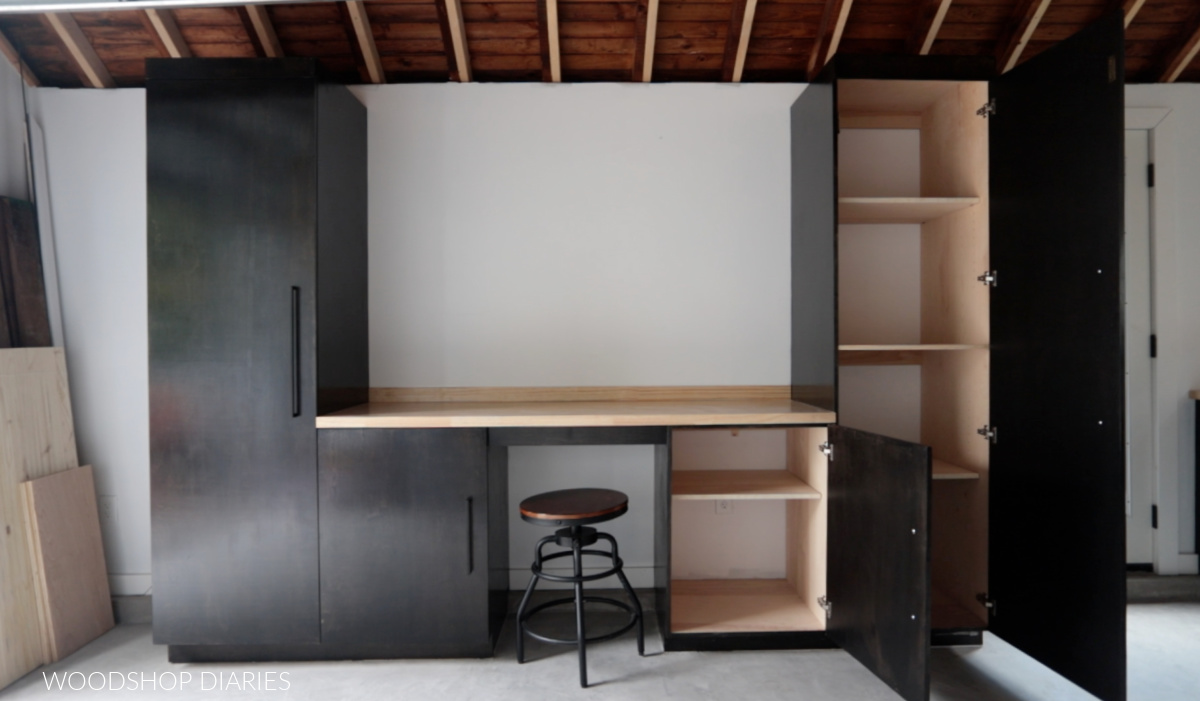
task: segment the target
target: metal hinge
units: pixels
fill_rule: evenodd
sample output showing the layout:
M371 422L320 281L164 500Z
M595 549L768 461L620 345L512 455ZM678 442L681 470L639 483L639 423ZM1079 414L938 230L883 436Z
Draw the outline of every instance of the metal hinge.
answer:
M817 600L818 604L825 612L827 620L832 619L832 605L826 596L822 595Z
M996 102L994 97L987 100L989 101L976 111L976 114L986 119L996 114Z
M1157 358L1157 336L1154 334L1150 334L1150 358Z
M819 448L822 453L826 455L826 456L829 461L833 461L833 445L827 441L820 444Z
M987 271L982 275L978 276L977 280L987 286L993 287L997 286L997 271Z
M997 614L997 605L995 600L989 597L987 593L983 592L976 595L977 601L990 611L991 616L995 617Z
M1158 509L1156 504L1153 504L1151 510L1151 525L1152 529L1158 529Z
M1155 179L1155 163L1149 163L1147 167L1147 186L1154 189L1156 180Z
M977 433L985 438L989 441L994 444L997 442L997 428L989 425L985 425L977 430Z

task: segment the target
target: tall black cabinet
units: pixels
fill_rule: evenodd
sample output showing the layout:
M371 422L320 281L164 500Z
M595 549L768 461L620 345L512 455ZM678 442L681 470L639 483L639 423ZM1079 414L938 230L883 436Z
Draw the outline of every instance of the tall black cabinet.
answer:
M319 85L312 60L148 60L147 64L148 264L154 639L175 645L272 645L319 642L320 632L316 415L367 401L368 373L366 272L366 111L344 87Z

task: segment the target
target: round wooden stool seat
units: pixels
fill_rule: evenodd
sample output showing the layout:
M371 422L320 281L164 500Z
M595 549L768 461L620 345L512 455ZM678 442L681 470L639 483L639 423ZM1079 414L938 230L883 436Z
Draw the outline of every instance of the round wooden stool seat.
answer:
M529 497L520 503L520 511L522 519L531 523L550 526L571 526L598 523L616 518L628 511L628 497L620 491L598 488L577 488L543 493Z

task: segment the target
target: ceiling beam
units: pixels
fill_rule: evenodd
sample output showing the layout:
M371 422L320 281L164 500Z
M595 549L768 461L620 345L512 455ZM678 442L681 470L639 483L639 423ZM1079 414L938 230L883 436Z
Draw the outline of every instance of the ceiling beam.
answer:
M168 8L143 10L155 34L169 56L175 58L184 58L191 57L191 52L175 21L172 13Z
M657 31L659 0L640 0L636 24L637 41L632 80L636 82L651 82L653 69Z
M928 55L938 34L953 0L925 0L919 10L914 32L910 35L906 45L907 54Z
M1124 14L1124 25L1127 29L1144 5L1147 0L1116 0L1122 4L1122 10Z
M744 71L745 61L753 27L753 23L756 10L757 0L734 0L730 30L727 36L726 50L724 59L722 80L726 82L740 82Z
M447 49L452 75L456 73L458 82L471 82L472 76L469 51L463 17L462 5L460 0L442 0L437 3L439 11L439 20L443 21L443 39Z
M30 87L39 87L41 83L21 57L19 53L2 32L0 32L0 51L12 64L14 68Z
M254 36L266 57L276 58L285 56L282 48L265 6L259 5L245 5L244 10L252 28Z
M1021 55L1036 29L1050 4L1051 0L1020 0L1006 30L997 44L997 66L1000 73L1005 73L1017 65Z
M386 78L379 55L370 23L364 4L361 0L348 0L345 4L362 57L370 80L374 83L381 84L386 82Z
M1166 68L1160 77L1160 82L1168 83L1175 82L1183 71L1189 66L1200 52L1200 22L1196 22L1188 33L1170 53L1167 61Z
M43 17L62 43L85 83L94 88L114 88L115 83L109 72L72 16L65 13L45 13Z
M814 79L836 53L849 15L853 0L826 0L818 31L809 60L807 71L809 81Z
M557 0L539 0L539 11L542 27L542 35L544 39L542 51L544 61L543 80L556 83L562 80L560 39L558 9Z

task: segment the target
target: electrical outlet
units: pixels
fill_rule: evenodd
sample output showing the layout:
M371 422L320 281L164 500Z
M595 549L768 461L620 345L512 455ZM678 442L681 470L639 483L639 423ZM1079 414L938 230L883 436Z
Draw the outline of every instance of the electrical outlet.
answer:
M718 515L722 515L730 513L733 511L733 504L732 500L724 499L722 500L716 500L714 505L715 507L715 513Z
M99 518L103 528L115 524L115 495L98 495L98 504Z

